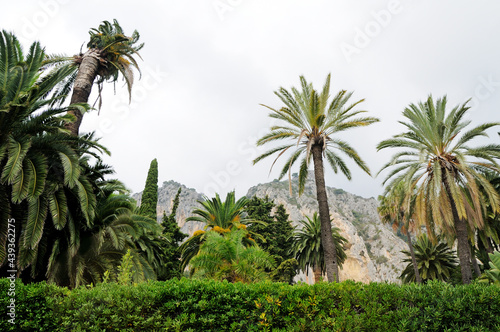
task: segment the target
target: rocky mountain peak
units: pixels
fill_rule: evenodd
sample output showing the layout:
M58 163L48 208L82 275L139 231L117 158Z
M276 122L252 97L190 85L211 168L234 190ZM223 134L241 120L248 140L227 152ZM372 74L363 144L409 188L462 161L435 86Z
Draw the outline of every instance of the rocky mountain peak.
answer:
M398 278L405 265L402 260L406 257L400 252L407 249L405 242L394 234L389 226L382 224L377 212L378 202L373 198L364 198L347 192L342 189L327 187L327 193L331 216L333 220L332 224L340 229L340 233L348 240L346 251L348 257L340 272L340 280L350 279L365 282L378 281L399 282ZM290 195L288 180L284 181L275 180L271 182L257 185L248 190L247 197L257 196L263 198L267 196L277 205L283 204L294 226L298 226L298 221L318 211L315 182L312 176L308 176L303 194L298 196L298 176L292 176L292 195ZM166 181L159 189L158 195L159 199L157 210L159 221L164 213L170 214L178 188L182 188L176 217L179 225L184 233L191 235L197 230L202 229L206 225L195 222L186 222L186 218L190 216L193 209L199 207L197 201L202 200L203 195L194 190L174 181ZM307 275L301 273L297 279L307 282L312 282L312 272ZM140 203L140 194L135 194L134 198Z

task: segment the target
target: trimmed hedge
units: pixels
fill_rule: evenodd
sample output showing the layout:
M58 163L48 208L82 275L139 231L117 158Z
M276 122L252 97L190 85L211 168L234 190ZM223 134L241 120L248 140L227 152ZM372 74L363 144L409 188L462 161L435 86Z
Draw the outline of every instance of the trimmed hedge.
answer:
M7 314L9 279L0 279L0 331L155 331L159 330L180 331L419 331L500 331L500 287L477 284L466 286L453 286L435 281L426 285L401 285L377 283L365 284L346 281L338 284L321 283L314 285L300 284L292 286L280 283L234 284L223 282L191 280L187 279L145 283L134 286L124 286L112 283L70 290L43 283L24 285L18 282L16 286L16 325L9 323Z

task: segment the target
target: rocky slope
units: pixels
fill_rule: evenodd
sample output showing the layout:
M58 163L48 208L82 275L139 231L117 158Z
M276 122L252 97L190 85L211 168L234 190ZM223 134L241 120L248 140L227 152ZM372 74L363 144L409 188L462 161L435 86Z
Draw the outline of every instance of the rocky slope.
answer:
M399 282L398 277L405 265L402 261L405 256L400 252L407 249L405 242L396 236L388 226L382 224L377 213L377 201L373 198L364 198L349 193L341 189L327 188L327 192L333 224L340 229L342 234L349 242L346 247L347 259L340 272L340 280L350 279L363 282L378 281ZM318 208L314 180L310 177L306 183L304 193L299 197L297 193L297 180L295 177L292 181L293 194L290 196L288 181L276 181L255 186L249 189L247 196L269 197L277 204L283 204L290 215L290 219L296 226L298 220L304 219L304 215L311 216ZM158 216L159 220L164 212L170 214L173 201L179 187L183 187L176 219L183 232L190 235L195 231L203 228L203 224L184 221L190 214L193 208L198 207L197 200L202 200L202 195L191 189L173 181L167 181L159 189ZM310 283L312 279L312 272L307 275L302 273L296 279ZM140 202L140 193L133 196Z

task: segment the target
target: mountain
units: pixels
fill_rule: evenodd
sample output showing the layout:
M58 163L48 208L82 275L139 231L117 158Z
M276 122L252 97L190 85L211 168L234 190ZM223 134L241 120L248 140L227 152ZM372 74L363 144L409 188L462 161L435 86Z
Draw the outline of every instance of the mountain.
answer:
M378 202L373 198L365 198L351 194L341 189L327 187L327 193L333 224L341 230L340 234L347 239L348 243L345 248L348 257L340 272L340 280L352 279L356 281L367 282L376 281L399 282L398 278L405 265L402 260L406 257L400 252L407 249L407 245L401 238L397 237L389 226L382 224L377 212ZM289 215L293 225L297 225L299 220L304 219L304 215L311 216L318 209L314 179L311 177L306 181L304 193L298 197L298 180L296 176L292 178L292 195L290 195L288 181L274 181L269 183L259 184L249 189L246 196L250 198L255 195L262 198L267 196L277 204L283 204ZM177 212L177 221L183 232L190 235L199 229L203 229L204 225L197 222L186 222L185 220L190 214L193 208L198 207L197 201L202 199L202 195L192 189L173 181L167 181L159 189L158 216L159 220L164 212L169 214L173 205L173 201L180 186L182 190L179 205ZM305 274L301 273L297 279L310 283L312 279L312 273ZM134 198L140 202L140 194L135 194Z

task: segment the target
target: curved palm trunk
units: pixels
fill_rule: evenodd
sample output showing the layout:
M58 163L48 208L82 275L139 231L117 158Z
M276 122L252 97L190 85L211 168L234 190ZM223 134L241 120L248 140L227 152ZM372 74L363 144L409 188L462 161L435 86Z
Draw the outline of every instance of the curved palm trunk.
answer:
M422 282L421 276L420 276L417 263L415 254L413 246L411 239L410 232L408 231L407 230L408 244L410 251L412 262L414 269L415 276L416 280L417 283L421 284Z
M324 177L322 154L322 146L318 144L314 144L311 149L313 158L317 196L321 226L321 238L324 254L324 258L328 282L339 282L339 272L338 268L336 250L331 230L331 226L329 208L327 200L326 187Z
M322 275L320 266L314 266L313 268L314 282L315 284L319 282L321 279Z
M98 73L100 52L96 49L90 49L84 54L83 54L76 78L73 87L73 91L70 104L79 103L87 103L89 98L94 81ZM78 136L80 126L83 118L83 115L78 109L68 110L68 114L72 114L76 117L76 121L66 124L65 126L73 136Z

